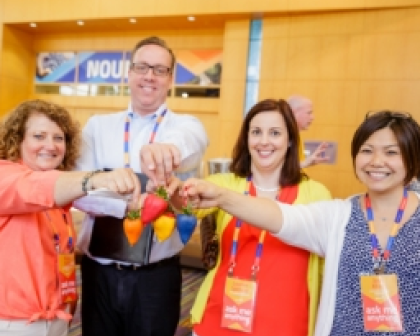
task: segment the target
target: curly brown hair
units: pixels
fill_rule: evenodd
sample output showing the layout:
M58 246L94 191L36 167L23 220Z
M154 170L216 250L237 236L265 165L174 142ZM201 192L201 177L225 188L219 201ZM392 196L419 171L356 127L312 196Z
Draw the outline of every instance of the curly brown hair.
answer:
M80 145L80 128L78 122L72 119L69 112L64 108L60 106L40 99L29 100L22 103L14 109L0 125L0 159L15 161L21 160L20 146L24 139L27 121L32 114L42 114L58 125L65 135L66 148L66 152L62 162L57 169L60 170L72 170L75 166L76 161L79 155Z
M251 155L248 146L248 137L251 120L258 114L273 111L278 112L284 119L287 128L289 139L289 147L286 154L283 167L279 177L279 183L282 187L295 185L301 182L302 180L307 179L307 175L302 171L300 167L298 150L300 141L299 132L296 121L288 103L282 99L278 100L270 99L266 99L255 104L248 113L244 120L235 146L232 155L232 162L230 166L230 171L236 175L242 177L246 177L251 175Z

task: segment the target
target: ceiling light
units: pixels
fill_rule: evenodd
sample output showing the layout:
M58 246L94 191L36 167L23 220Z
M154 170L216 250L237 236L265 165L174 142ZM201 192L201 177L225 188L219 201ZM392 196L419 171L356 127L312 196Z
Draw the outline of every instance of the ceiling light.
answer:
M30 27L34 28L38 26L37 25L36 23L30 23L30 25L29 23Z
M190 21L195 21L195 17L193 16L188 16L187 20L188 19Z
M187 92L184 92L181 94L182 98L188 98L189 96Z
M136 18L131 18L130 17L129 22L133 24L137 22Z
M78 20L77 23L79 25L84 25L84 21L80 20Z

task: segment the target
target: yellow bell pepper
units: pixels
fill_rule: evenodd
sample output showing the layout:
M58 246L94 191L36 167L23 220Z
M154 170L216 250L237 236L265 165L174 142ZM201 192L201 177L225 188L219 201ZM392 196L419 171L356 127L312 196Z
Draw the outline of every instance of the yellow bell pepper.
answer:
M165 240L171 236L175 228L175 218L173 214L171 213L165 213L159 217L153 222L154 231L159 242L161 242Z

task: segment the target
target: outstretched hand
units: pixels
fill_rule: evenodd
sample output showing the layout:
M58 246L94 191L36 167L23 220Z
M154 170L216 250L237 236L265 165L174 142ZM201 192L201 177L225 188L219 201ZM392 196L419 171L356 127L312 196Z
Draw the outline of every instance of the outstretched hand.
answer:
M107 172L101 172L92 176L91 183L92 189L105 188L107 189L123 195L132 194L132 202L138 203L141 191L141 186L137 176L131 168L120 168Z
M106 188L120 194L126 194L135 193L140 194L141 186L139 180L134 172L131 168L119 168L108 172L101 172L95 175L91 178L92 184L92 189Z
M185 181L180 192L181 196L187 198L193 208L199 208L203 209L207 208L218 207L220 203L220 199L222 196L222 189L216 185L207 181L199 179L192 178Z

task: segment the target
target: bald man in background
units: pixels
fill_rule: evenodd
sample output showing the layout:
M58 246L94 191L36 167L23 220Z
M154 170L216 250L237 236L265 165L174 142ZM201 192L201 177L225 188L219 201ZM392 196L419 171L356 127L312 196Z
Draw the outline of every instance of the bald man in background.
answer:
M313 104L311 100L303 96L297 95L291 95L287 100L288 103L292 110L298 125L299 130L303 131L308 129L314 119L313 110ZM305 168L314 165L328 161L328 157L325 154L325 150L329 147L328 143L324 142L319 145L314 152L307 157L305 157L303 141L301 139L299 152L300 160L300 164L301 168Z

